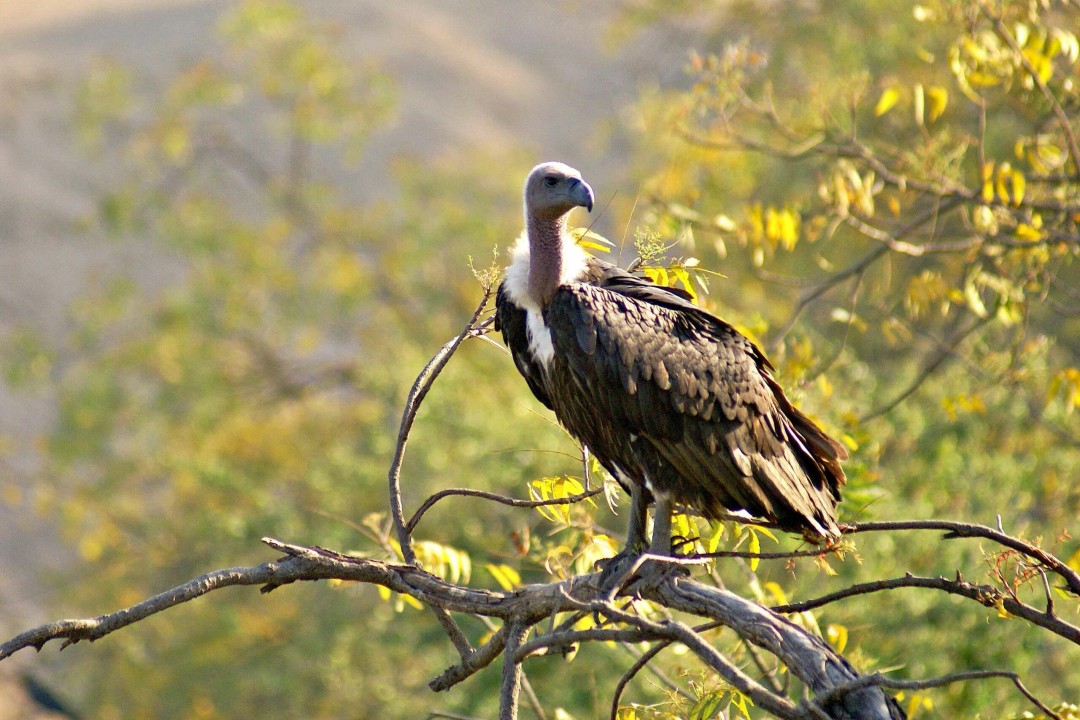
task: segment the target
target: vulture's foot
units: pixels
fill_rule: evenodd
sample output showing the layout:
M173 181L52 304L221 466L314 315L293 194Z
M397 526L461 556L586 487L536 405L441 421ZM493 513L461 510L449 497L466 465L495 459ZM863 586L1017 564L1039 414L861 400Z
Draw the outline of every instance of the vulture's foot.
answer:
M597 561L596 567L600 572L598 587L606 595L613 597L629 582L639 569L641 556L645 551L644 547L633 548L628 546L611 558Z
M641 590L658 585L674 576L685 576L689 574L688 568L677 564L666 562L662 559L643 558L645 553L641 550L625 549L613 557L597 564L602 566L598 586L610 599L620 594L638 594Z
M646 590L655 588L675 578L690 576L689 568L675 563L666 562L662 559L649 559L642 564L640 568L632 577L625 587L624 593L636 596L642 595Z

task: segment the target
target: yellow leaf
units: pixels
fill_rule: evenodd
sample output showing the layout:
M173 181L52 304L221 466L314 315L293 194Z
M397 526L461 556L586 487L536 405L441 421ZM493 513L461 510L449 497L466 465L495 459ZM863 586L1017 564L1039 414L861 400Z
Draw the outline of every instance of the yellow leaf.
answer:
M1020 238L1032 242L1038 242L1042 237L1042 233L1036 228L1031 225L1022 222L1016 229L1015 234Z
M1042 83L1046 83L1052 77L1054 68L1052 59L1040 51L1032 49L1025 49L1023 53L1030 63L1037 77Z
M906 715L909 719L914 717L921 707L922 703L922 697L917 694L913 694L906 708Z
M982 185L981 192L982 200L986 203L991 203L994 199L993 175L994 167L994 163L987 163L981 168L982 178Z
M697 294L692 283L688 272L683 267L676 267L671 269L679 282L690 295L693 302L697 302Z
M1025 194L1026 180L1024 176L1020 171L1014 170L1011 177L1012 191L1012 200L1013 204L1019 206L1022 202Z
M983 302L980 293L973 280L970 277L965 284L963 292L966 303L971 311L979 318L986 318L988 314L987 308Z
M519 585L521 580L519 573L511 567L505 564L496 565L489 563L484 566L493 577L497 583L503 590L510 591Z
M749 538L748 549L750 553L758 554L761 550L760 544L760 540L757 534L751 529ZM755 572L760 562L760 558L754 557L749 559L749 567L751 572Z
M926 91L929 101L929 121L933 122L939 118L947 108L948 102L948 93L945 88L938 86L931 86Z
M776 604L783 605L788 603L788 598L782 587L776 581L769 581L765 583L765 588L773 598Z
M889 87L883 91L874 109L874 115L879 117L890 111L896 104L900 95L899 89L895 87Z
M724 524L720 522L717 522L712 525L712 531L707 543L707 552L712 553L716 552L724 533Z
M1080 548L1073 552L1066 562L1069 567L1075 570L1080 571Z
M582 240L577 243L581 247L588 249L606 253L611 253L611 248L593 242L588 240Z
M785 210L780 213L779 232L779 237L782 245L786 250L791 251L796 245L798 238L798 217L792 210Z
M415 598L409 595L401 594L399 597L401 601L417 610L423 610L424 608L423 604Z
M1073 33L1056 28L1052 29L1052 38L1067 60L1071 63L1075 63L1080 56L1080 39Z
M1001 597L996 600L995 606L997 610L997 614L999 618L1004 619L1011 619L1013 616L1005 609L1004 604L1004 599L1005 598Z
M775 535L772 531L765 527L757 527L756 532L769 538L775 543L779 542Z
M1010 198L1007 183L1012 173L1011 163L1007 162L1003 162L998 166L995 179L995 188L997 196L1004 202L1009 202Z
M838 624L829 624L827 627L827 636L829 641L833 646L837 653L843 653L848 641L848 631L846 626Z
M579 246L593 250L606 253L610 253L614 245L613 243L602 236L586 228L575 228L570 231L571 235Z
M921 126L925 126L925 94L924 89L921 83L916 83L913 89L914 93L914 118L917 125Z

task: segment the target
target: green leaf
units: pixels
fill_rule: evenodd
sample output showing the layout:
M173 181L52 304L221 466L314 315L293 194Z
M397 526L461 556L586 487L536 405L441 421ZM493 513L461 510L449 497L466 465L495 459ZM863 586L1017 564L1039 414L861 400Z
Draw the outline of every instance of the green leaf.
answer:
M725 694L722 690L721 692L711 693L702 697L697 700L688 715L688 720L710 720L716 713Z

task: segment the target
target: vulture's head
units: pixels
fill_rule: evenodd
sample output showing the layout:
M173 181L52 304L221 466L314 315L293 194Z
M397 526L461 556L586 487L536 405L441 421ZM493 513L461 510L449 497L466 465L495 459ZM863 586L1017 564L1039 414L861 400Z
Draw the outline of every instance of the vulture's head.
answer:
M554 220L564 215L576 207L584 207L591 212L594 198L591 187L583 181L578 171L562 163L556 162L549 162L538 165L531 171L526 180L524 194L526 215L537 219Z

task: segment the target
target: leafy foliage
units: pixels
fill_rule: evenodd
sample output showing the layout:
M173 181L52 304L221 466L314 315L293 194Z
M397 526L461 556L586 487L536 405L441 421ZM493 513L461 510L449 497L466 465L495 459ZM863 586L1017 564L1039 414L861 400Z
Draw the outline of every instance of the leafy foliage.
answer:
M892 516L994 518L1021 535L1057 535L1077 517L1080 498L1058 480L1076 475L1080 429L1070 412L1075 359L1079 186L1077 170L1075 8L1061 3L989 3L934 2L901 9L893 3L782 4L759 12L746 6L733 13L745 38L708 54L692 54L687 70L693 84L687 92L657 94L642 107L644 187L654 200L640 220L675 237L692 237L703 265L721 268L728 277L757 277L756 285L716 281L710 299L729 317L751 319L787 381L811 408L830 407L825 424L843 429L855 450L844 510L852 517ZM849 633L866 668L903 663L900 676L925 677L961 667L1036 666L1075 662L1075 652L1027 637L999 652L986 647L998 634L961 608L942 607L923 596L884 599L873 630ZM901 542L860 542L860 567L836 566L844 580L899 569L932 568L944 574L980 563L981 557L906 538ZM919 714L997 713L1009 688L961 685L910 705ZM986 558L994 584L1037 597L1039 581L996 569L1006 558ZM911 655L910 647L939 647L938 627L960 627L954 652ZM1049 676L1048 697L1076 697L1075 674ZM861 611L838 606L828 613L829 621L856 628ZM1054 544L1072 548L1067 532Z

